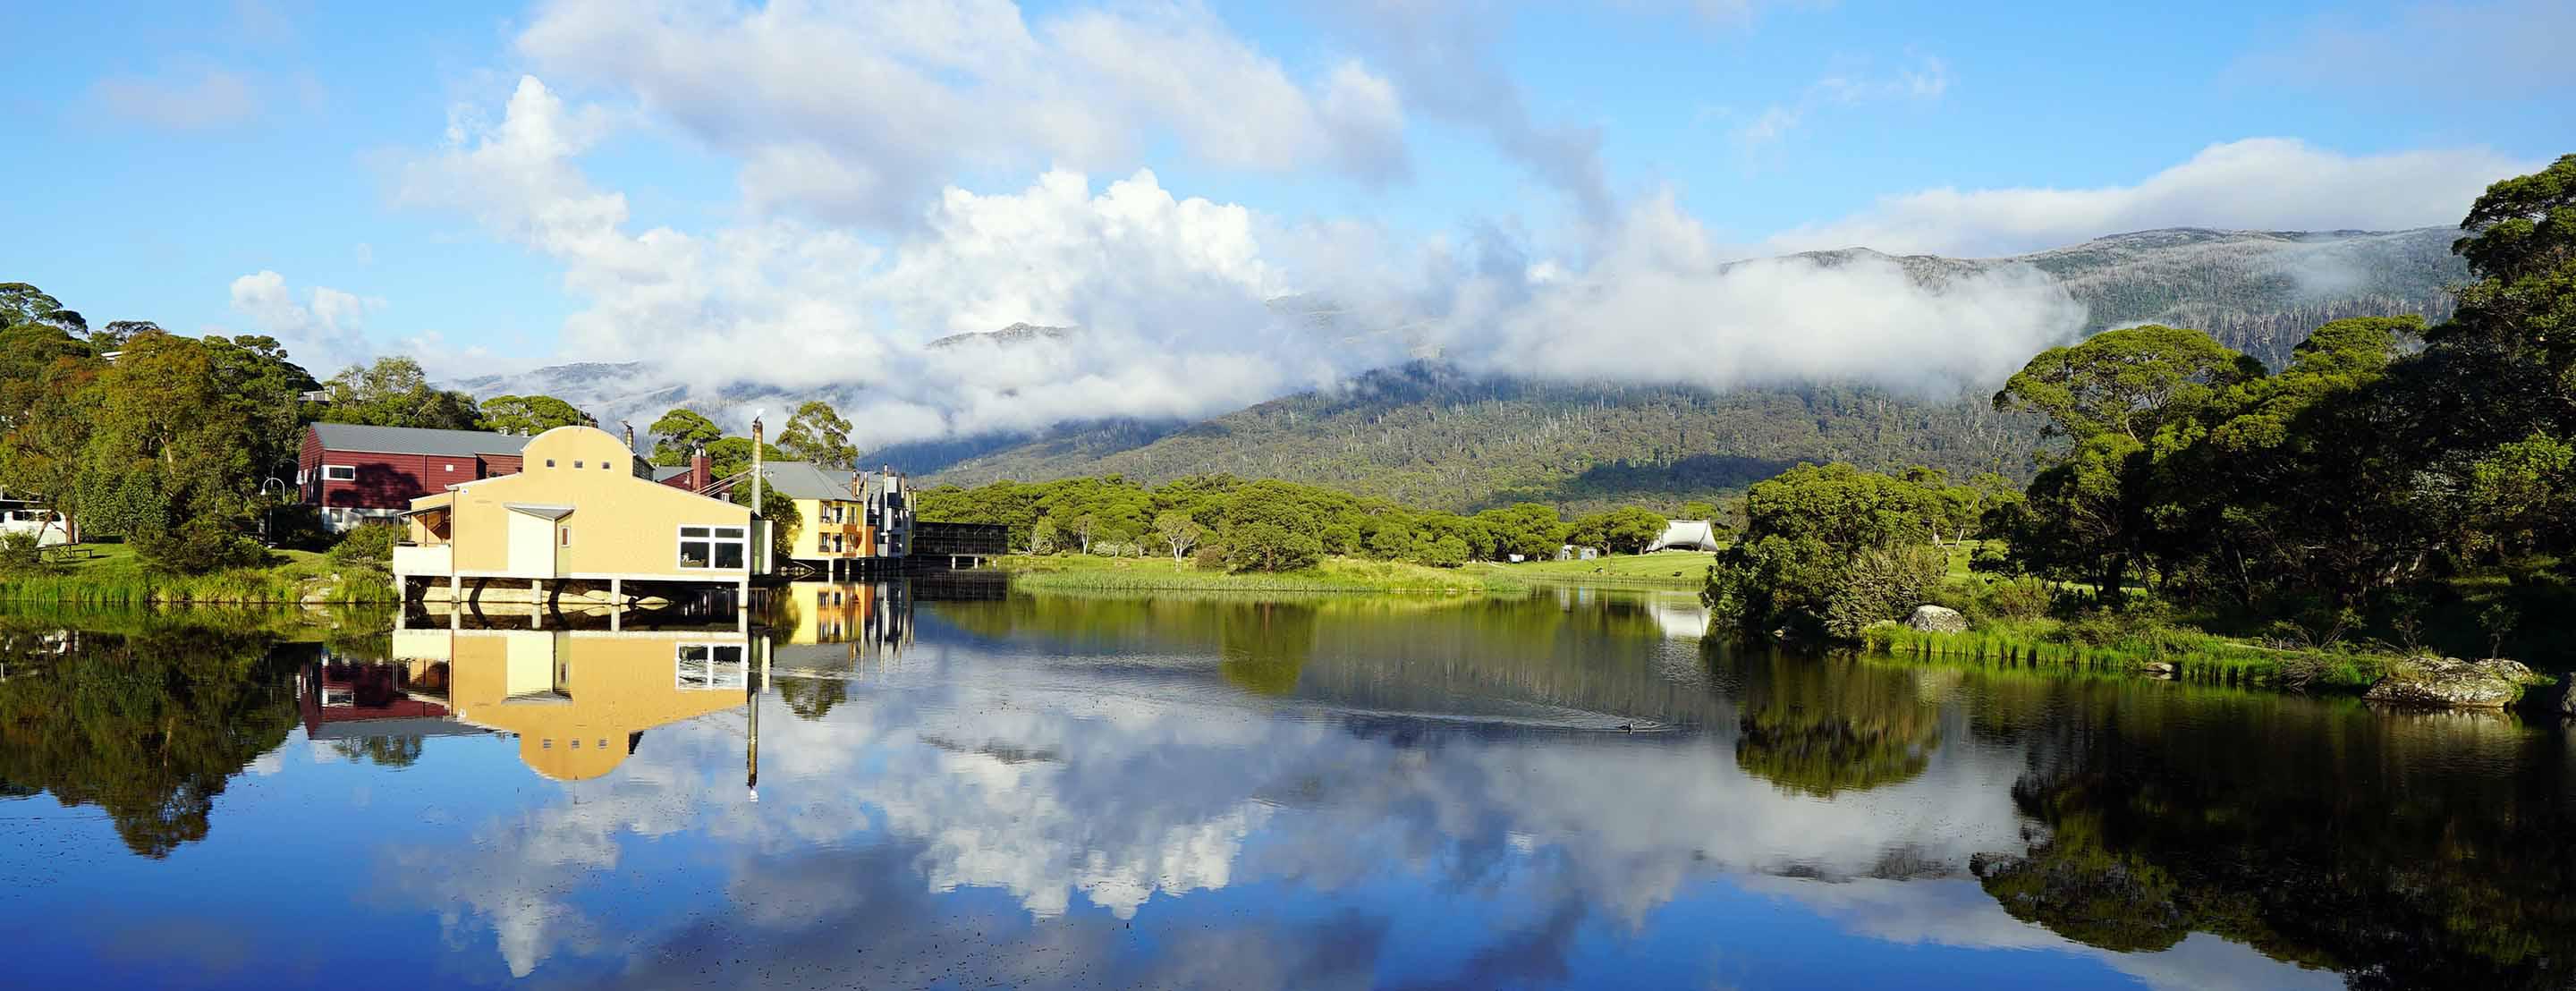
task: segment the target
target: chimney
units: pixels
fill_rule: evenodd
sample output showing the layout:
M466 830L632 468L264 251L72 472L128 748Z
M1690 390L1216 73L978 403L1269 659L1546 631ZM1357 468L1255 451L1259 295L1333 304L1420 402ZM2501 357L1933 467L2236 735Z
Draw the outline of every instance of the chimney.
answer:
M690 456L689 475L691 491L702 492L713 483L711 463L703 445L698 445L693 448Z
M623 429L623 440L630 453L634 453L636 440L634 429L629 421L620 421Z

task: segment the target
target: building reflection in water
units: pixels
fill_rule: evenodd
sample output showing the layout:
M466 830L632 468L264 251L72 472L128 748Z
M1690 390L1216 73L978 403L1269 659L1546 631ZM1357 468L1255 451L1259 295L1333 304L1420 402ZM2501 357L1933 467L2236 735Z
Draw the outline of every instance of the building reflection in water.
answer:
M297 672L300 717L310 739L415 748L423 737L491 733L517 737L521 762L546 778L567 781L600 778L621 765L651 729L734 709L745 721L748 784L757 782L757 710L745 704L766 688L774 664L793 708L810 715L847 697L842 685L869 665L893 662L911 642L911 594L905 583L801 583L767 593L756 610L735 610L730 626L705 622L715 610L694 607L663 611L545 610L527 606L408 613L392 634L385 657L363 659L327 651Z

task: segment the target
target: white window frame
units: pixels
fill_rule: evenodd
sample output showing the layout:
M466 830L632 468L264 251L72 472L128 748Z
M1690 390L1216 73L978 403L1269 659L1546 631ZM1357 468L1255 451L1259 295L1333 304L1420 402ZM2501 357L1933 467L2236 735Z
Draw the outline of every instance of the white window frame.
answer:
M675 645L674 660L674 685L678 690L744 690L748 683L748 647L745 643L683 642Z
M355 481L357 476L357 468L353 465L343 465L325 464L322 468L324 481ZM334 474L338 472L345 472L345 475Z
M749 527L742 525L695 524L675 527L675 562L678 569L690 571L746 571L750 565ZM722 567L716 564L718 547L729 543L739 548L743 564L730 568ZM708 549L705 564L690 564L684 549L691 543L704 543ZM689 536L690 529L706 531L704 536ZM734 530L735 536L720 536L718 531Z

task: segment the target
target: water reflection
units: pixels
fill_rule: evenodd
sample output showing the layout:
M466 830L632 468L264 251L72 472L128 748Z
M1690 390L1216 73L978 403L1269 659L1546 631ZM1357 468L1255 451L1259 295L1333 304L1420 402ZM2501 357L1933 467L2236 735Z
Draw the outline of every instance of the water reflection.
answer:
M1681 601L1597 592L1516 600L952 597L891 584L794 587L730 626L635 617L413 616L377 640L313 642L191 625L17 633L0 692L0 791L107 813L103 824L0 797L21 841L0 863L30 896L0 902L28 979L296 987L362 964L453 985L535 976L560 985L1318 986L2128 984L2176 987L2566 983L2576 956L2563 838L2576 815L2569 741L2553 726L2387 715L2353 705L2193 688L1739 652L1677 631ZM196 930L265 964L232 972L170 933ZM292 903L239 895L283 859L298 865ZM302 938L317 917L373 933L364 948ZM190 860L187 874L100 847Z

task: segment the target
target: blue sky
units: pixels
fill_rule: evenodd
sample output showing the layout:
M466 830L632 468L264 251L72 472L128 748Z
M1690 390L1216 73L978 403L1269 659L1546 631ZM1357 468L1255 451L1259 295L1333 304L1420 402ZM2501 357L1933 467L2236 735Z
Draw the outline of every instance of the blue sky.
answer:
M811 384L947 333L1021 320L1127 326L1151 344L1195 354L1229 338L1222 298L1386 282L1371 291L1454 308L1479 250L1540 281L1640 252L1735 257L1831 245L2001 255L2141 226L2384 227L2453 222L2482 183L2572 149L2576 74L2556 48L2576 34L2576 16L2560 3L1969 5L1636 0L1608 5L1256 5L508 3L397 6L248 1L236 4L50 4L12 15L22 45L6 102L21 138L0 166L12 195L0 279L35 282L95 319L150 318L179 331L276 332L316 367L406 349L453 375L569 360L659 359L754 377L733 355L788 351ZM1128 206L1030 196L1052 170L1097 198L1143 169L1158 193Z

